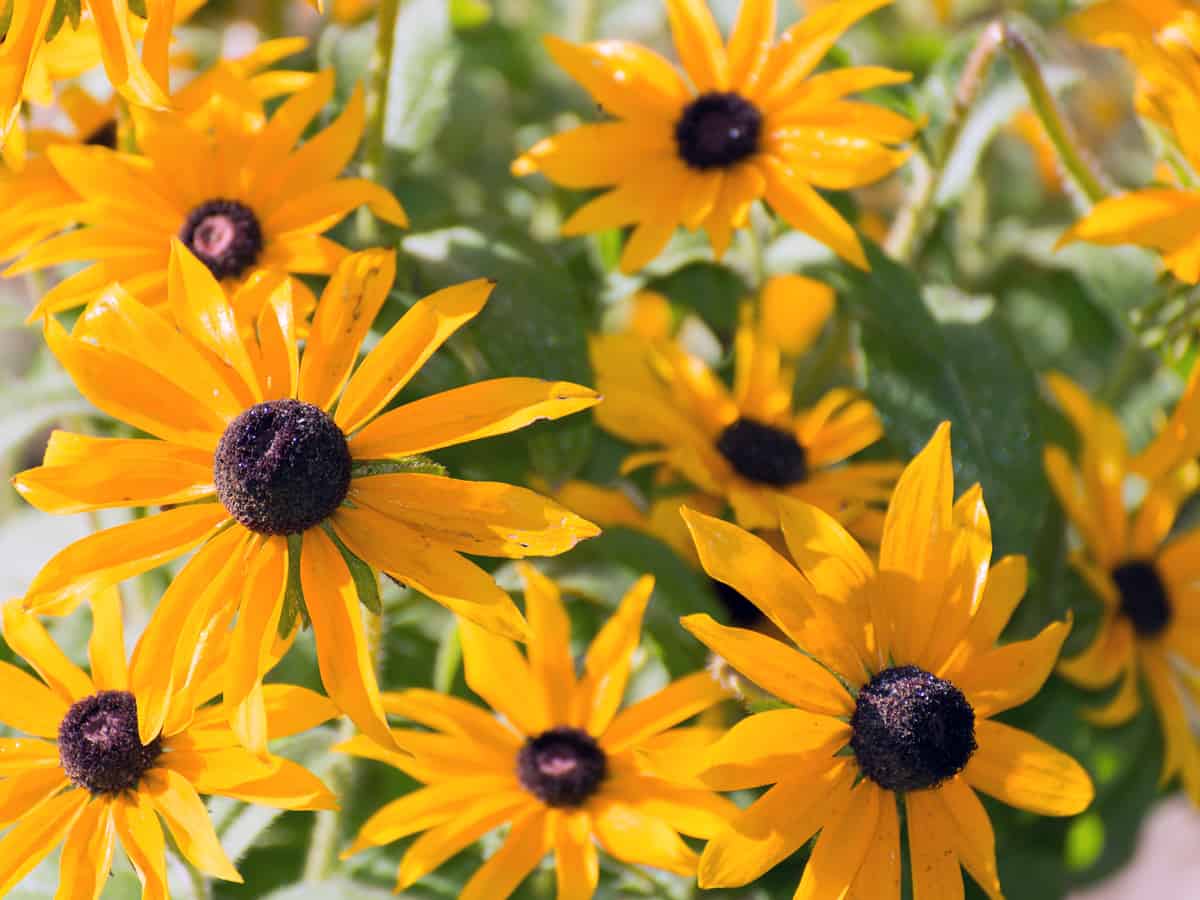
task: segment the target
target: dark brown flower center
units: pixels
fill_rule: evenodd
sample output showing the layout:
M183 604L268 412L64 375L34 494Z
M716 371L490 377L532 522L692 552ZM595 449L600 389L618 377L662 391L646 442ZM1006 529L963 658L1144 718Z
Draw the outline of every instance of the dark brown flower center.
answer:
M901 666L880 671L860 692L851 722L852 732L851 745L863 774L886 790L902 792L934 787L962 771L977 747L974 731L975 715L972 707L960 690L951 683L914 666Z
M180 240L206 265L217 279L238 278L257 261L263 249L264 243L260 223L253 210L238 201L217 198L204 203L192 210L180 231Z
M73 704L59 726L58 746L62 768L73 783L95 794L114 794L135 788L147 770L153 767L161 752L161 741L158 737L148 745L143 745L139 737L136 700L131 693L124 691L100 691Z
M1120 611L1131 621L1138 636L1144 638L1152 638L1161 634L1171 621L1172 611L1166 588L1157 570L1152 563L1142 560L1133 560L1117 566L1112 572L1112 579L1116 583L1120 596Z
M724 92L709 92L699 96L687 106L675 126L675 135L679 156L690 167L701 170L730 167L757 152L762 125L762 114L752 103L736 93Z
M808 474L806 452L791 432L741 417L723 430L716 443L717 448L737 473L749 480L780 487L804 481Z
M594 794L607 774L607 759L604 752L590 735L579 729L568 727L556 727L527 740L519 752L517 762L517 775L522 786L549 807L578 807Z
M109 119L94 130L83 140L84 145L99 146L114 150L117 145L118 128L116 119Z
M288 399L257 404L241 414L228 426L219 443L215 455L214 477L217 496L232 516L245 527L258 533L279 535L299 533L323 521L344 501L350 485L351 457L344 434L326 413L312 404Z

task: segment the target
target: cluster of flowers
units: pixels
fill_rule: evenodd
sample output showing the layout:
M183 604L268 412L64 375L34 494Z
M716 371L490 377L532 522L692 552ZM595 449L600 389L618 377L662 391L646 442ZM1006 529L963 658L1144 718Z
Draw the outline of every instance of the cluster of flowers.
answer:
M426 786L379 809L348 853L423 832L402 856L398 886L406 888L491 830L511 822L505 841L462 889L462 898L504 898L553 850L560 898L590 898L598 881L597 843L617 859L697 876L701 887L746 885L819 835L795 896L899 898L903 820L916 898L963 896L962 867L993 898L1001 896L992 827L976 791L1041 815L1075 815L1093 800L1090 777L1070 756L992 717L1030 700L1054 671L1091 689L1122 682L1095 722L1116 725L1136 712L1144 673L1167 739L1164 779L1177 775L1200 803L1200 749L1186 722L1197 689L1175 662L1200 665L1199 533L1168 541L1179 507L1200 481L1200 386L1195 378L1158 439L1132 457L1115 416L1062 376L1048 386L1082 439L1078 466L1057 446L1046 449L1046 473L1084 543L1072 560L1107 608L1099 634L1083 655L1057 662L1071 622L1050 622L1033 639L997 645L1027 586L1023 556L992 560L991 525L978 485L955 498L948 424L911 463L846 461L883 437L879 415L856 391L837 387L807 410L793 409L794 358L811 344L834 303L829 287L798 275L773 279L741 316L732 390L676 338L662 297L641 295L630 329L592 340L597 386L500 377L393 406L392 401L437 349L484 308L493 284L481 277L420 299L358 359L396 274L393 251L351 251L322 235L358 206L399 227L406 213L380 184L340 176L356 152L366 117L360 91L329 126L300 139L333 95L333 74L271 70L297 43L271 41L168 92L171 27L199 5L158 0L14 0L0 48L0 113L7 164L0 249L12 275L67 263L87 264L43 294L34 314L54 355L93 405L147 437L97 437L54 431L42 464L13 478L26 501L49 514L132 507L158 510L68 545L3 612L4 639L40 676L0 662L1 722L30 736L0 742L0 893L7 891L62 842L61 897L98 897L118 838L150 897L167 897L163 823L184 858L210 876L238 881L198 795L212 793L289 809L330 809L336 798L311 773L269 751L268 742L345 714L362 732L339 750L393 764ZM571 188L607 188L565 222L567 235L633 225L619 264L630 272L654 259L679 225L706 230L719 257L757 200L858 268L868 264L857 233L815 189L858 188L900 167L916 125L897 113L845 97L909 77L881 67L815 69L848 27L889 0L825 4L775 39L775 0L745 0L727 47L702 0L666 0L683 76L654 52L620 40L578 45L549 37L548 50L612 118L541 140L512 165ZM555 584L523 562L524 611L466 554L514 559L561 554L600 530L590 521L645 529L675 546L744 607L739 628L691 614L682 626L777 704L728 726L699 715L731 696L727 683L701 671L621 708L653 581L639 580L575 666L568 615ZM548 498L520 486L449 478L422 454L594 408L600 426L642 449L625 462L689 489L644 511L619 493L573 481ZM376 603L381 572L457 613L467 685L497 713L427 690L380 691L361 607ZM1141 101L1200 169L1194 133L1200 58L1182 22L1134 31L1132 4L1109 0L1090 22L1139 64ZM1186 182L1101 203L1068 238L1149 243L1182 281L1200 280L1195 190ZM118 583L191 553L126 661ZM101 104L74 87L61 95L72 133L27 129L20 108L102 59L118 98ZM305 625L311 625L326 698L304 688L262 682ZM58 650L37 616L65 616L86 601L92 609L89 675ZM770 786L744 810L718 793ZM319 299L294 274L329 276ZM1145 486L1135 506L1127 506L1129 475ZM84 306L68 331L54 314ZM679 835L707 840L699 855ZM389 714L423 727L392 728Z

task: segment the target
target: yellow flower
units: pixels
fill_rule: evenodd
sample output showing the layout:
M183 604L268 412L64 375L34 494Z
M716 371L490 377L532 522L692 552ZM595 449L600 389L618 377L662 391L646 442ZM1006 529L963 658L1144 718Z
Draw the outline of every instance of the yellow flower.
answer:
M850 896L899 900L902 880L897 802L905 805L914 899L962 896L960 864L993 900L1001 897L992 827L976 791L1042 815L1070 815L1086 809L1094 794L1088 775L1074 760L1033 736L991 718L1034 697L1052 670L1070 623L1052 623L1032 640L993 646L1026 588L1025 558L1008 556L989 569L992 536L981 490L975 485L954 503L948 422L904 471L889 505L878 567L837 522L810 504L780 500L783 533L795 567L759 539L730 524L692 512L686 514L706 570L752 600L803 652L756 632L720 626L706 615L685 617L684 626L749 680L791 705L745 718L703 754L699 779L719 791L773 785L708 843L698 869L700 887L731 887L748 883L803 846L821 830L795 897L809 900Z
M439 291L413 306L383 337L351 375L358 351L393 282L394 253L375 250L352 254L338 266L322 297L301 357L292 312L291 281L280 276L250 283L229 301L206 267L176 242L168 271L170 316L149 309L117 287L89 306L69 334L51 317L46 320L46 341L83 394L102 410L153 438L98 438L55 431L42 466L14 476L15 488L35 507L55 514L106 508L164 506L171 508L85 537L53 556L30 585L25 602L36 611L59 614L95 591L199 548L163 596L143 643L166 668L186 673L194 637L227 607L240 606L223 698L232 726L250 749L262 749L267 738L257 661L284 613L286 584L298 585L315 634L320 671L329 695L363 730L390 741L359 611L360 585L380 570L489 628L523 638L526 622L488 574L459 553L507 557L558 554L598 529L530 491L501 483L471 482L411 471L404 459L576 412L598 402L595 392L573 384L525 378L495 378L420 399L379 414L440 345L481 310L493 286L483 278ZM165 710L159 701L139 705L142 736L147 739L159 730ZM235 307L261 308L254 335L242 336L236 326Z
M1071 555L1071 562L1104 606L1103 618L1091 646L1058 666L1060 674L1088 689L1102 689L1120 681L1120 687L1110 703L1085 714L1090 721L1106 727L1121 724L1137 713L1141 705L1140 677L1144 677L1165 736L1166 751L1162 773L1164 782L1178 773L1194 803L1200 804L1200 745L1189 723L1188 705L1200 704L1200 684L1186 674L1200 666L1200 594L1195 586L1200 530L1170 537L1180 506L1200 486L1200 468L1194 460L1200 452L1200 369L1195 370L1186 392L1163 431L1145 450L1131 458L1119 421L1108 408L1092 402L1079 387L1061 375L1051 375L1047 383L1082 439L1078 469L1063 449L1052 445L1045 450L1045 466L1052 488L1085 545ZM1145 493L1133 509L1125 501L1132 486L1139 484Z
M615 120L584 125L541 141L513 163L514 175L542 172L549 180L569 188L614 188L581 207L563 226L563 234L572 235L636 224L621 256L621 271L630 272L645 266L660 252L678 226L706 229L718 258L728 247L733 229L745 226L749 206L762 196L791 226L814 237L857 266L868 266L855 231L814 188L844 190L875 182L903 164L909 153L890 147L910 139L916 128L911 121L886 109L843 99L854 92L908 81L911 75L878 67L852 67L811 74L839 37L861 18L892 0L847 0L819 9L790 28L775 42L775 0L744 0L729 44L725 46L704 0L665 0L675 44L687 81L659 55L639 45L613 39L580 46L550 36L545 40L552 56Z
M236 285L265 272L328 274L349 251L321 235L359 205L366 204L380 217L399 226L407 223L403 210L387 189L362 178L337 178L353 155L364 126L364 100L358 90L333 124L293 150L298 137L333 95L334 74L327 70L285 101L270 119L260 118L260 127L247 129L246 109L218 94L199 125L180 112L135 111L136 140L144 156L136 156L101 147L55 146L47 151L52 166L78 196L74 210L85 227L46 240L23 255L5 274L11 275L62 263L92 261L91 265L60 282L43 297L31 318L90 302L114 282L119 282L133 295L150 306L166 300L167 264L172 238L182 240L218 278Z
M810 410L792 410L794 370L780 350L781 336L792 351L800 348L820 330L810 322L828 316L828 306L807 304L795 309L786 331L768 317L755 324L746 316L734 339L735 372L732 393L702 361L671 341L648 341L634 334L607 334L592 339L591 353L598 389L606 398L596 411L597 423L631 444L659 447L627 457L624 472L649 464L662 465L708 494L729 501L739 522L747 528L777 528L776 498L784 494L806 500L831 513L855 518L855 526L864 536L877 535L881 512L872 506L885 503L900 467L896 462L838 464L881 438L884 430L872 405L855 391L838 387L824 394Z
M81 22L79 39L70 35L72 27L68 21L52 42L45 41L57 0L21 0L10 4L12 17L0 48L0 144L6 138L20 111L22 98L28 93L46 94L46 81L51 75L43 58L48 48L61 41L54 49L62 59L80 61L102 59L110 82L130 103L159 108L167 107L167 55L174 18L174 3L169 0L147 0L144 32L130 14L128 0L82 0L82 11L89 17ZM138 57L134 46L138 37L142 37L142 57Z
M710 740L710 728L670 729L728 696L704 671L679 679L619 712L654 579L640 578L593 641L578 676L570 651L570 623L555 585L529 565L521 565L531 630L526 659L511 642L463 621L460 630L467 685L503 717L503 721L460 699L417 689L385 695L386 709L432 730L395 729L395 742L409 753L386 750L364 735L336 749L389 763L427 786L385 805L370 818L344 856L424 831L401 858L397 890L404 890L499 824L513 823L505 842L461 889L459 900L504 900L549 852L555 852L558 898L591 898L599 876L594 836L608 853L624 863L648 865L689 876L695 873L696 856L678 834L707 837L737 811L729 802L690 782L674 780L638 751Z
M0 784L5 798L0 821L8 830L0 841L0 894L5 894L61 843L59 896L97 899L107 882L117 840L142 881L144 899L167 897L164 824L180 854L196 868L219 879L243 881L221 846L199 794L215 794L272 807L303 810L336 808L335 798L317 778L296 763L266 752L258 757L241 748L216 706L204 705L222 690L222 666L231 634L224 627L213 631L186 683L166 684L167 672L156 666L142 641L126 664L119 597L111 588L93 597L93 629L89 644L90 676L65 657L35 617L23 611L17 598L3 608L3 635L9 647L28 662L40 679L8 663L0 661L0 687L5 697L0 720L23 736L0 738ZM329 700L301 687L274 683L263 689L272 738L306 731L337 714ZM138 736L138 713L146 697L166 692L168 711L160 729L145 741Z

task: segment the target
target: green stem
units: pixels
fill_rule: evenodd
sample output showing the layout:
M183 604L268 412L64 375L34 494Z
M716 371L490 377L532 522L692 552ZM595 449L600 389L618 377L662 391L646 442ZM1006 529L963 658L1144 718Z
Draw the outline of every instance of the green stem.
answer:
M380 0L376 18L376 42L367 77L366 118L363 162L361 168L362 178L384 185L383 174L386 153L385 134L391 71L395 44L395 32L401 0ZM380 243L380 230L377 220L364 208L359 214L356 221L358 236L364 247Z
M596 0L575 0L570 10L567 33L571 35L573 40L580 43L585 43L594 39L600 14L600 3Z
M182 867L188 872L193 900L211 900L212 896L211 883L209 879L185 860L181 859Z
M937 150L937 157L914 190L909 201L898 214L885 241L885 248L890 255L904 263L914 258L932 225L935 211L935 201L947 172L947 167L960 139L969 113L979 94L1004 39L1005 25L998 18L985 27L967 60L955 91L954 102Z
M1029 96L1031 104L1067 173L1091 203L1098 203L1113 192L1085 155L1043 76L1034 49L1023 36L1006 24L1003 28L1004 46Z

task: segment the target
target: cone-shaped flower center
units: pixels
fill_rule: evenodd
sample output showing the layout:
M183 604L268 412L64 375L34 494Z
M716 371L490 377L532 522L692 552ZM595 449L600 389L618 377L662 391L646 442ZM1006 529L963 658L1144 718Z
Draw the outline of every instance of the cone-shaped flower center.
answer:
M1162 633L1171 621L1172 611L1165 586L1152 562L1134 560L1119 565L1111 573L1120 595L1120 611L1131 621L1138 636L1144 638L1153 638Z
M161 742L159 738L144 746L139 739L136 698L128 691L100 691L73 704L59 726L58 743L61 765L67 776L74 784L95 794L113 794L135 788L147 770L153 767L161 752Z
M522 786L549 807L578 807L594 794L607 774L607 757L593 737L579 729L568 727L556 727L527 740L519 752L517 762L517 775Z
M257 404L241 414L227 428L216 449L214 475L217 496L230 514L245 527L258 533L280 535L302 532L327 518L344 501L350 484L351 458L345 436L329 416L317 406L295 400L287 399Z
M250 208L234 200L214 199L202 204L191 211L180 233L180 239L209 269L217 279L238 277L257 261L263 249L263 236L258 218Z
M757 152L762 124L762 114L752 103L736 93L709 92L699 96L685 108L675 127L675 136L680 158L690 167L702 170L730 167Z
M851 745L863 774L884 789L902 792L934 787L961 771L977 747L974 731L975 713L962 692L951 683L914 666L902 666L881 671L860 691L851 721L852 732Z
M92 131L83 141L84 145L100 146L112 149L116 149L118 131L116 119L109 119Z
M756 605L734 588L716 579L710 578L709 582L726 613L731 624L738 627L748 627L756 625L764 619L764 615Z
M806 452L791 432L760 423L751 419L741 418L723 430L716 443L718 450L738 474L752 481L778 486L784 486L804 481L808 474Z

